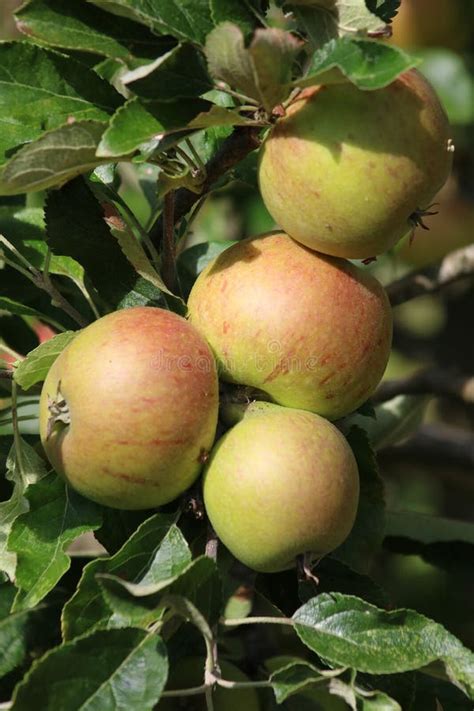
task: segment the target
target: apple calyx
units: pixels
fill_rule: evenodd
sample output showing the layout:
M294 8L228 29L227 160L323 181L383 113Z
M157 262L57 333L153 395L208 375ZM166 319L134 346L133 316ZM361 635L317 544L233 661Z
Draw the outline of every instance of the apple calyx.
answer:
M46 440L50 437L56 424L61 423L66 426L71 424L71 418L68 404L65 399L60 390L61 383L59 382L55 397L48 396L48 405L47 405L49 414L47 426Z

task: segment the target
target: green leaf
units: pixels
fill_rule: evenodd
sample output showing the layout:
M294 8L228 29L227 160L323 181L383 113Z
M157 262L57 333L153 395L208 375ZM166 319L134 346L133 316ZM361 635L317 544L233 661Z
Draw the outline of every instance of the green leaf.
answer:
M82 179L77 179L62 188L49 194L45 210L49 245L54 254L71 256L83 267L96 291L110 309L124 308L129 306L161 303L162 293L155 287L136 273L108 228L103 211L92 193Z
M362 90L373 90L385 87L398 77L402 73L418 65L421 61L392 46L369 40L352 39L347 37L336 40L331 40L325 46L314 53L310 63L305 77L299 78L292 83L296 86L305 87L322 83L339 83L346 78Z
M226 241L213 241L200 243L192 246L180 253L177 262L177 266L181 284L185 294L189 293L197 277L210 262L229 247L237 242L228 240Z
M95 121L78 121L50 131L18 151L0 173L0 195L10 195L41 190L46 188L60 185L106 161L95 154L106 126L106 123Z
M6 297L0 296L0 314L7 313L5 314L31 317L40 319L58 328L62 329L61 325L49 316L31 307L25 305Z
M95 538L100 542L110 555L117 553L131 536L145 520L151 517L155 513L151 510L128 511L108 508L104 506L102 526L94 533Z
M315 49L319 49L331 40L337 39L339 35L339 31L337 14L326 7L310 6L300 5L295 3L290 6L298 22L298 25L304 29L307 34L312 45Z
M2 583L0 587L0 678L24 663L33 648L40 648L54 639L57 633L57 603L45 602L32 609L10 614L10 610L16 591L13 585L9 583ZM45 629L48 625L52 633L51 635Z
M190 130L196 130L212 126L233 125L251 125L255 122L230 109L214 105L203 99L184 100L176 102L164 102L144 101L134 97L116 112L104 134L98 149L98 155L110 158L133 152L143 144L153 139L157 142L154 150L159 147L159 141L164 137L177 131ZM183 137L177 132L176 143Z
M337 423L341 430L346 433L354 426L364 429L370 441L371 446L376 450L398 443L416 431L422 422L429 399L428 397L400 395L375 407L375 418L370 420L356 412Z
M348 442L353 450L358 465L360 481L360 496L358 510L354 526L348 538L332 555L337 558L358 572L367 573L375 554L380 550L384 535L385 527L385 505L383 484L379 474L375 456L365 431L358 427L353 427L347 436Z
M17 611L33 607L45 597L70 567L70 558L63 550L81 534L99 527L101 522L100 507L67 488L65 482L55 475L51 475L29 487L25 495L30 509L16 519L8 539L8 549L17 554L16 584L19 589L12 610Z
M383 20L388 23L392 21L397 13L401 3L401 0L366 0L366 4L370 11L378 15Z
M172 35L180 39L186 39L202 45L206 36L213 27L209 4L209 0L182 0L178 3L174 0L88 0L96 5L116 14L128 17L146 25L156 32Z
M155 57L169 46L169 41L164 41L140 25L125 19L116 17L111 23L110 14L80 0L34 0L16 12L18 28L27 35L38 39L45 43L62 48L90 52L113 58L120 58L127 62L131 55L142 57Z
M57 128L67 121L75 120L81 122L86 120L105 121L123 100L107 83L73 59L28 43L0 43L0 83L2 94L0 105L0 165L7 160L7 151L38 138L45 129L49 130Z
M44 380L50 368L56 359L64 349L76 336L77 332L68 331L60 334L41 344L29 353L25 359L19 362L14 373L14 378L23 390L27 390L35 384Z
M339 29L342 33L347 32L377 32L384 28L384 24L380 18L369 9L366 0L336 0L336 10L338 18Z
M228 21L238 25L243 31L246 36L250 34L258 23L260 26L263 15L262 3L258 0L210 0L210 4L212 16L215 25Z
M22 436L31 435L39 436L39 395L25 395L19 394L16 399L17 412L19 417L18 422L18 427L19 431ZM3 438L6 435L12 435L14 431L13 426L12 407L10 401L8 407L0 407L0 419L4 424L0 425L0 434Z
M86 711L128 711L135 709L142 711L151 711L159 699L167 680L168 664L165 646L159 637L139 629L129 629L100 631L56 648L37 662L14 692L12 711L30 711L34 708L44 711Z
M206 52L210 72L213 77L226 83L231 87L262 104L268 112L288 96L293 60L301 45L300 41L287 32L275 28L256 31L248 48L245 47L244 37L239 27L228 22L224 22L211 32L206 41Z
M301 607L293 616L296 632L305 645L332 664L349 667L372 674L389 674L418 669L438 660L443 662L451 679L457 683L470 698L474 698L474 655L440 625L411 610L383 611L355 597L335 594L320 594Z
M23 208L0 208L0 231L35 268L41 271L45 269L48 250L44 220L44 209L27 207ZM69 257L59 257L49 254L48 270L49 274L65 276L73 281L83 294L85 292L84 277L84 270L79 264ZM53 325L56 325L50 317L44 315L40 317Z
M461 521L414 512L402 511L391 511L387 513L386 535L407 538L427 544L440 542L457 541L463 541L474 545L474 523Z
M97 559L86 565L76 591L63 608L63 636L67 640L96 629L115 626L113 613L105 601L96 576L100 574L123 575L129 580L140 580L152 564L160 545L171 526L175 523L176 514L156 514L144 522L116 554L109 558Z
M292 695L308 688L337 676L344 670L338 669L329 671L327 670L321 670L309 663L304 661L294 661L278 669L271 675L270 679L277 704L281 704Z
M17 558L15 552L7 549L8 539L15 521L19 516L28 511L29 503L25 495L28 487L40 481L47 473L45 463L30 445L20 439L16 446L12 447L7 458L7 468L6 479L13 483L13 491L9 500L0 502L0 570L5 571L10 578L14 578Z
M167 288L162 279L149 259L141 243L124 221L120 217L105 220L111 227L111 233L116 239L122 252L136 272L146 281L153 285L158 290L174 297L174 294Z
M99 575L99 581L104 591L104 596L108 605L118 618L129 624L140 624L140 620L153 620L159 618L166 606L166 602L170 595L185 596L200 612L206 616L216 617L216 611L213 604L209 605L209 599L208 590L216 587L218 580L216 563L206 556L202 556L192 561L185 561L183 555L174 569L157 568L155 574L156 581L152 583L146 580L142 583L129 583L121 577L106 575Z
M157 101L175 101L181 98L193 98L198 97L212 88L212 82L207 71L205 59L201 51L192 45L185 43L174 48L167 53L148 64L143 64L137 68L130 71L121 77L122 82L140 97Z

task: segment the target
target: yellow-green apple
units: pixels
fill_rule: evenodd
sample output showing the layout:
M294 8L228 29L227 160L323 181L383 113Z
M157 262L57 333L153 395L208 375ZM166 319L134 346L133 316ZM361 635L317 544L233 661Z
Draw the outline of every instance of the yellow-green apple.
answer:
M338 547L350 533L356 516L359 494L358 468L352 450L339 430L327 420L307 411L285 408L269 403L256 403L250 405L242 420L226 433L215 446L204 473L203 492L206 513L219 538L236 558L254 570L262 572L275 572L291 567L299 554L310 554L317 559Z
M260 705L257 692L254 688L228 689L217 686L213 693L213 699L214 711L260 711ZM176 665L171 672L166 690L184 689L201 686L204 682L204 672L205 660L198 657L190 657L178 661ZM188 696L163 698L156 707L156 711L206 711L207 707L204 694ZM234 665L226 660L219 660L220 667L223 679L238 682L249 682L249 678L239 669Z
M385 291L372 276L347 261L319 254L294 241L284 233L270 233L242 241L225 251L206 267L195 282L188 301L189 317L211 346L217 359L221 377L225 380L263 390L274 402L285 406L311 410L332 420L348 414L369 398L381 379L390 353L392 322L391 310Z
M363 91L350 83L312 87L302 91L269 133L260 151L259 182L262 196L268 210L280 227L295 239L313 249L339 257L365 259L385 252L410 230L418 212L428 207L434 195L447 179L451 167L453 147L447 117L431 85L414 69L403 74L387 87L374 91Z
M211 448L215 435L218 406L218 386L215 362L209 347L193 326L180 316L160 308L136 307L111 313L88 326L68 345L51 367L43 386L40 405L40 423L41 439L48 458L55 470L66 478L72 487L88 498L108 506L124 509L144 509L167 503L185 491L197 479L206 452Z

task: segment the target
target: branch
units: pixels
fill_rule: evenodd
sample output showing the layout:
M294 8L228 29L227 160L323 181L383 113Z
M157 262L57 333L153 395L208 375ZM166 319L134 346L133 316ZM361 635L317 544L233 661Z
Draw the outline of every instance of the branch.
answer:
M430 367L420 370L405 378L386 381L380 385L373 397L373 402L385 402L399 395L429 395L454 397L469 405L474 404L474 376L459 375L436 367Z
M465 248L452 252L445 257L440 264L415 272L411 273L389 285L386 290L392 306L396 306L417 297L434 293L454 282L467 277L474 277L474 244Z
M202 185L201 193L197 194L185 188L180 188L175 194L174 225L187 214L194 204L204 195L210 191L212 187L226 172L237 164L260 145L259 133L262 127L237 127L229 137L225 140L220 148L206 165L206 178ZM150 238L155 246L159 245L163 236L163 214L153 226L150 232Z

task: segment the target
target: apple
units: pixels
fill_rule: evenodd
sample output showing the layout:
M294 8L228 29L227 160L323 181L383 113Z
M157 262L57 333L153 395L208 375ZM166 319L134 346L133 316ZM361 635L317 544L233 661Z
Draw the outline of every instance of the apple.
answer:
M261 149L259 163L259 184L264 203L275 220L290 236L311 248L330 255L354 259L366 259L385 252L412 228L417 211L426 209L449 175L453 149L447 117L432 87L418 71L410 69L387 87L374 91L363 91L350 83L311 87L302 91L269 133Z
M275 402L285 406L310 410L334 420L351 412L369 398L382 378L390 353L392 326L392 313L385 291L373 276L344 260L326 256L308 249L281 232L246 239L226 250L207 266L195 282L188 301L189 318L210 344L215 354L222 379L262 390Z
M253 688L230 690L217 686L213 693L214 711L261 711L257 691ZM204 683L204 674L205 660L198 657L191 657L177 661L176 665L171 672L166 690L185 689L199 686ZM156 711L206 711L207 707L204 694L190 696L163 698L156 707ZM222 678L230 681L245 682L249 681L248 677L233 664L225 660L219 660Z
M43 385L40 404L40 431L42 444L52 466L81 494L104 505L122 509L146 509L167 503L185 491L198 477L205 454L213 445L218 413L218 386L215 362L208 346L193 326L180 316L160 308L135 307L108 314L85 328L62 352L52 366Z
M219 538L237 559L254 570L267 573L280 571L292 567L298 555L309 553L315 558L320 558L340 545L350 533L356 516L359 494L358 468L352 450L339 430L327 420L307 411L285 408L269 403L257 403L249 407L242 420L226 433L214 448L204 473L203 494L206 513Z

